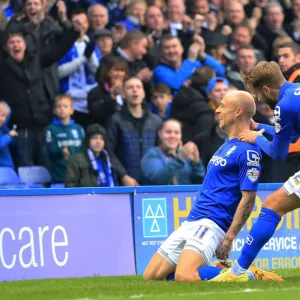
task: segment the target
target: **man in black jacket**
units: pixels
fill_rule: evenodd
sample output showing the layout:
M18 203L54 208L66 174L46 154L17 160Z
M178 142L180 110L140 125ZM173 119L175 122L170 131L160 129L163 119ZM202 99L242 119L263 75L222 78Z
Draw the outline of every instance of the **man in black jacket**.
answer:
M64 33L56 44L49 46L37 47L34 52L26 51L26 43L22 32L9 33L6 39L6 55L0 61L0 73L3 74L0 83L0 95L9 105L12 111L10 123L16 125L19 134L16 140L22 155L16 165L30 165L34 164L47 166L48 162L46 153L45 142L45 129L52 119L52 103L51 94L44 82L44 75L43 71L50 66L66 53L73 44L77 38L78 33L72 28Z
M51 45L55 44L56 40L62 35L64 30L69 30L71 25L67 18L67 11L65 2L61 0L57 1L56 5L58 16L58 23L50 16L45 13L47 1L39 0L25 0L23 10L24 12L13 17L9 22L5 30L7 34L19 32L23 33L26 42L27 50L30 52L36 51L36 48L44 44ZM57 62L54 62L53 64L43 69L44 76L44 82L53 100L59 92L59 80L57 68Z
M111 157L112 165L123 185L128 186L135 186L139 185L141 174L141 167L140 163L141 159L148 149L156 145L157 132L161 123L161 118L149 111L148 106L143 101L145 97L145 93L142 82L137 78L129 78L124 84L124 92L126 99L126 104L122 106L122 109L114 114L108 127L108 139L107 148Z

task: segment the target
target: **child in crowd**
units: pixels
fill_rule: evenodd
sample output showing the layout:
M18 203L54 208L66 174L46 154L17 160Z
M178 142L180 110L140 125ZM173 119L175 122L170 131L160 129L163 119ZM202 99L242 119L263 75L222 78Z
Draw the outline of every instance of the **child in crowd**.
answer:
M9 148L9 144L14 140L12 139L18 135L17 131L13 129L11 130L8 129L7 124L11 112L10 108L6 102L2 101L0 101L0 166L3 167L9 167L14 168L14 164L11 156Z
M67 163L71 155L78 153L82 150L84 138L84 131L82 127L74 122L71 118L74 111L72 98L69 95L63 94L56 97L55 102L54 113L55 117L52 123L48 128L46 138L46 142L50 163L50 175L51 173L53 183L64 183Z
M167 84L163 83L158 83L153 87L152 92L152 103L148 104L152 112L156 114L164 120L168 119L170 115L171 107L173 98L172 93L170 88Z
M72 156L68 164L65 183L66 187L112 187L116 185L115 178L113 174L110 159L108 152L104 149L106 132L104 128L97 124L91 124L86 128L85 147L85 151Z

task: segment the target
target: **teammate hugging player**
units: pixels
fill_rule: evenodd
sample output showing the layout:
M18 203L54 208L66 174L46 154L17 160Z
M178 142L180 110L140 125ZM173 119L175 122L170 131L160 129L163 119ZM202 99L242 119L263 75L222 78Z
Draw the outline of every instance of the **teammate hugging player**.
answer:
M228 140L217 151L208 164L207 174L187 219L161 246L152 258L144 273L144 280L162 280L166 279L182 281L208 280L216 276L221 272L222 268L207 266L215 255L224 259L228 258L234 239L244 225L250 214L254 205L261 167L261 154L258 146L238 141L239 134L250 129L250 122L256 108L253 97L247 92L238 91L227 94L216 111L220 121L220 127L228 133ZM258 278L266 280L282 280L279 276L262 270L252 265L247 275L253 279Z
M287 156L290 143L294 143L299 139L300 133L300 84L293 84L286 81L278 65L274 62L259 62L249 73L243 75L246 88L257 97L258 101L267 103L274 111L275 127L256 123L251 120L251 129L259 131L246 131L241 133L239 137L240 140L256 145L274 159L283 159ZM259 217L257 221L253 226L248 236L249 243L244 244L241 255L232 268L213 279L213 281L223 282L238 281L248 281L247 270L261 249L273 235L275 230L283 215L291 211L300 207L300 172L297 172L284 183L283 187L266 197ZM262 134L263 131L273 136L273 141L268 141Z

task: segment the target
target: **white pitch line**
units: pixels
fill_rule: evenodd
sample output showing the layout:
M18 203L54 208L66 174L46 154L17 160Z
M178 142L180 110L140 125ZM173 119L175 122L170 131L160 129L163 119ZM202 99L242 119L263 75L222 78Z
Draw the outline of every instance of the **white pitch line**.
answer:
M124 296L106 296L108 295L103 296L101 295L97 298L77 298L73 300L112 300L133 299L141 299L150 297L153 298L158 298L163 296L164 295L152 294L136 294L138 295ZM300 290L300 288L296 287L292 287L290 288L283 288L261 289L253 289L249 288L241 290L230 291L226 291L226 294L251 293L264 292L272 291L270 292L277 291L281 291L281 292L285 291ZM223 291L216 291L191 293L171 294L175 297L180 297L199 296L216 295L224 293L224 289Z

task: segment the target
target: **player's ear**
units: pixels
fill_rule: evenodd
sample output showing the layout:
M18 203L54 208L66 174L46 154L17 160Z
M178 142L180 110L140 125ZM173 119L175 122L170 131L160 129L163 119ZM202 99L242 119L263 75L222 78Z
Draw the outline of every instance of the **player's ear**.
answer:
M270 94L270 90L267 86L263 86L263 90L266 94Z
M240 116L244 111L244 109L240 107L238 109L237 107L236 116Z

